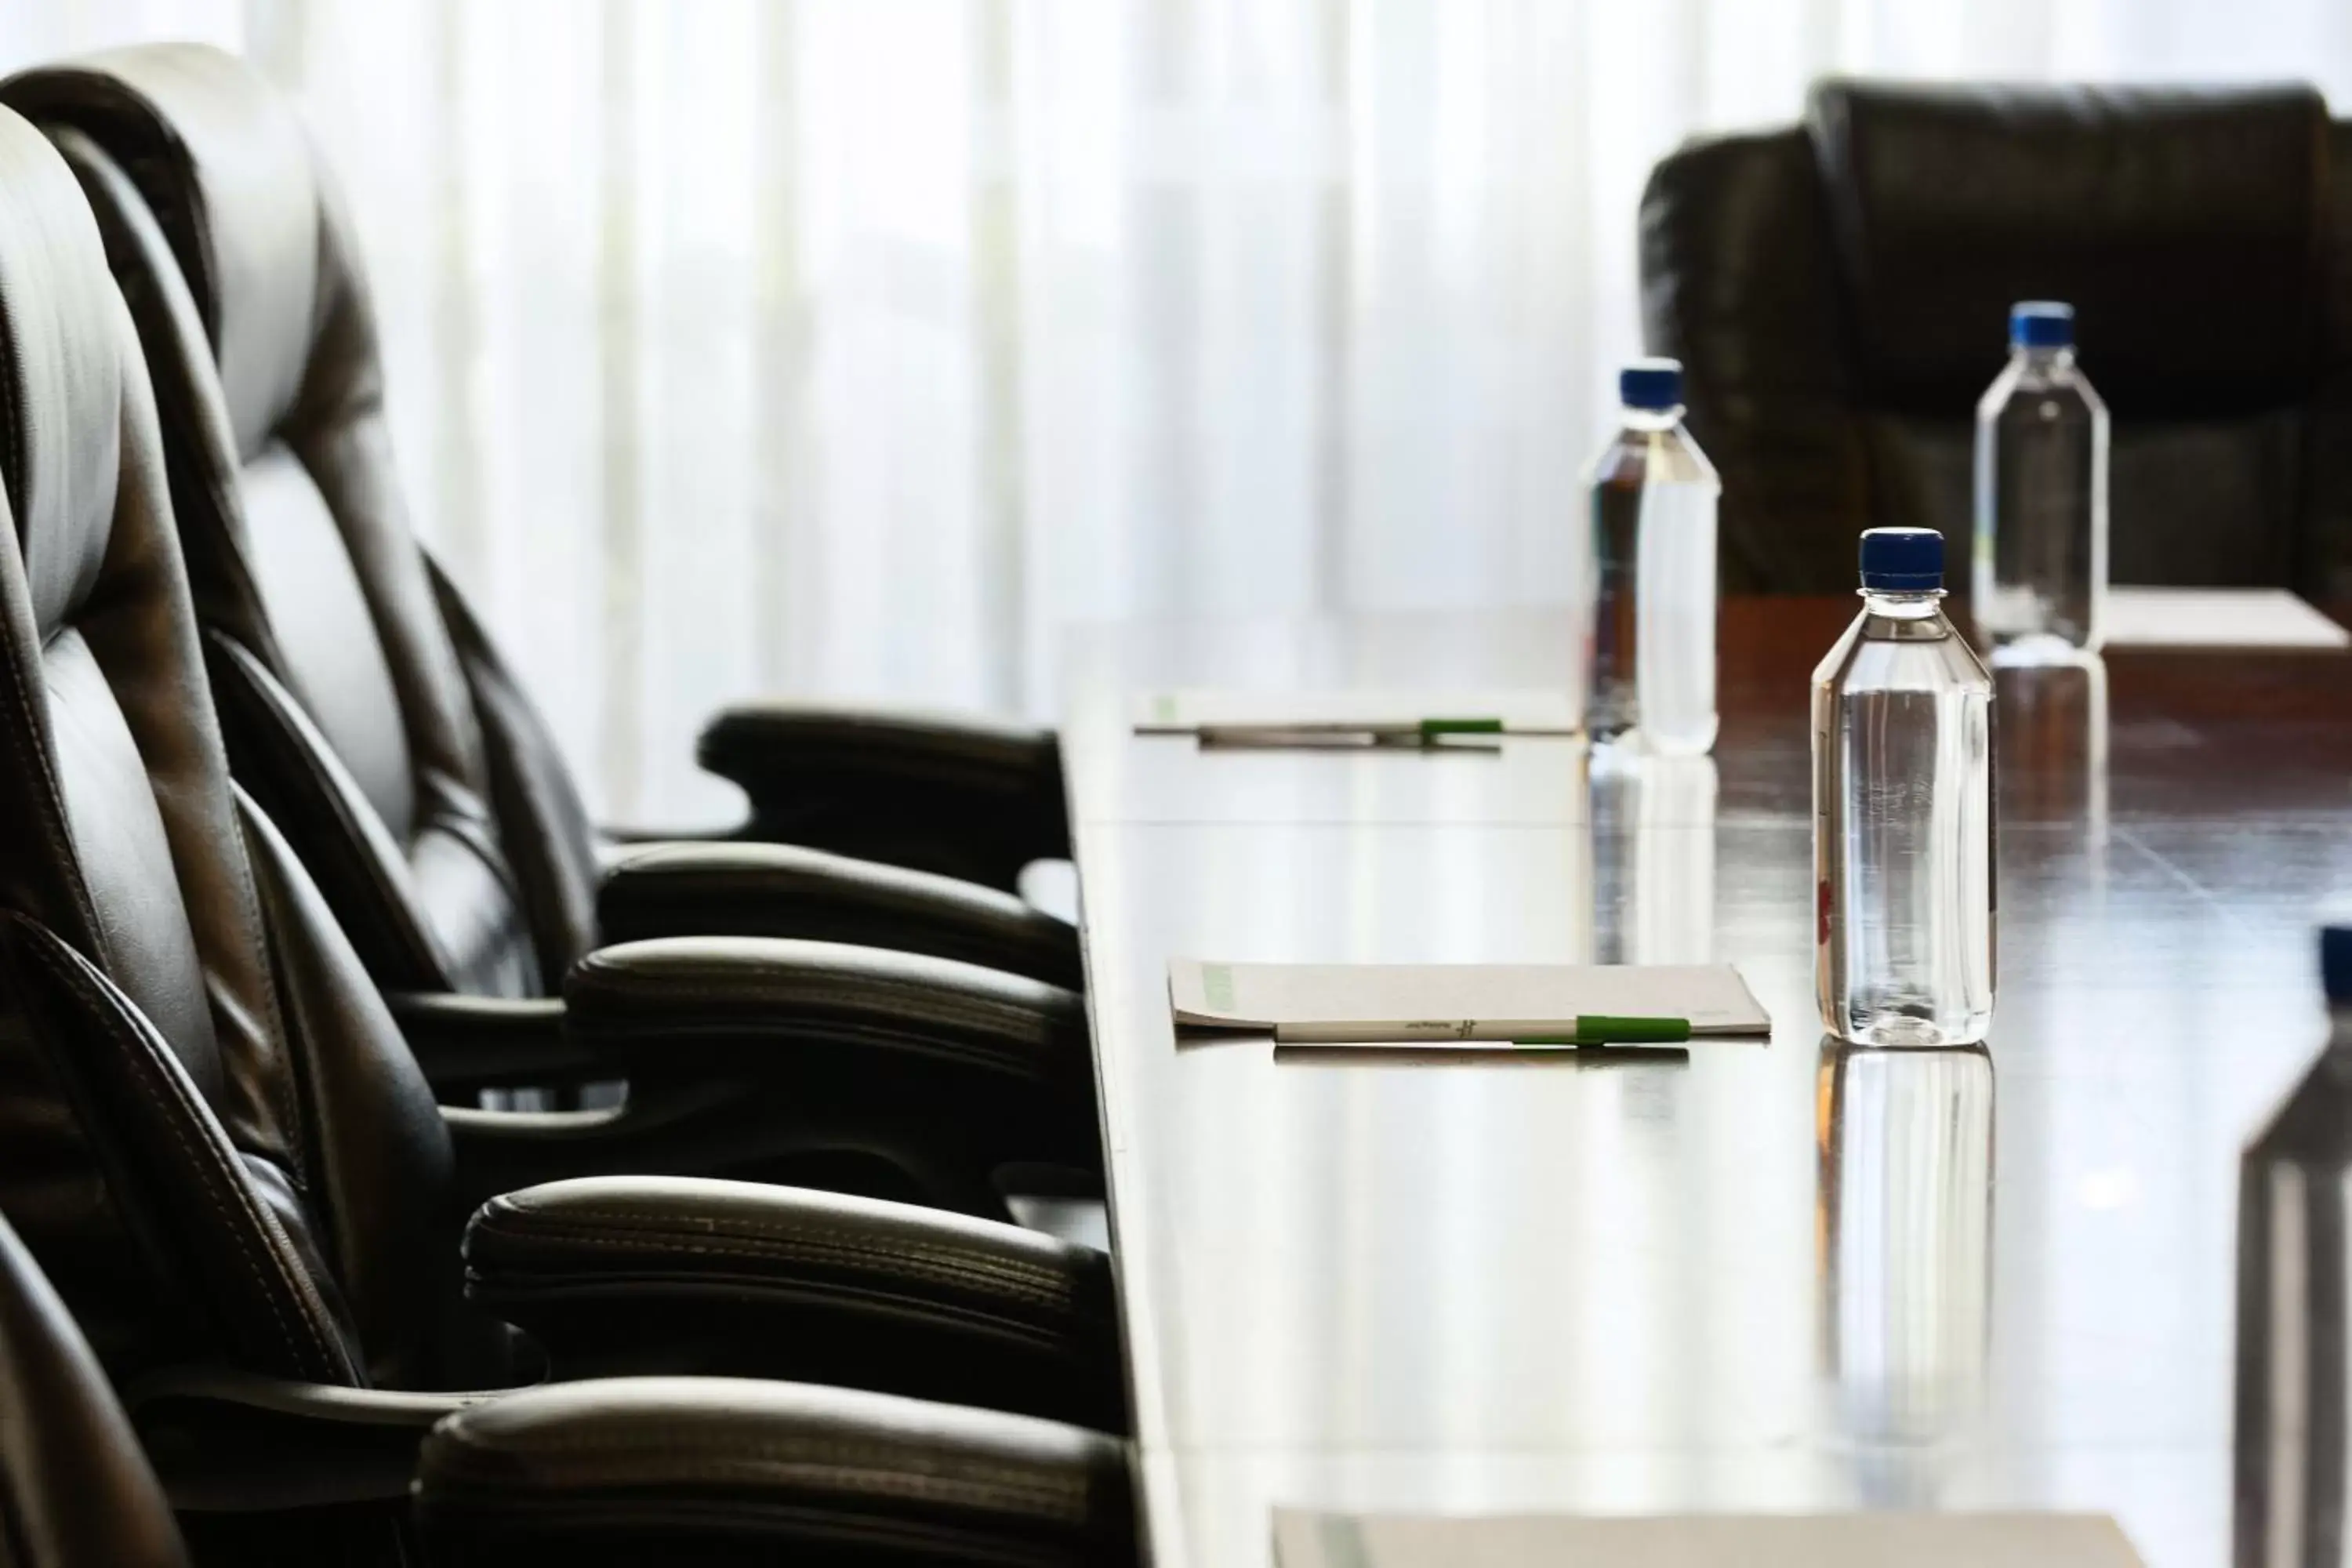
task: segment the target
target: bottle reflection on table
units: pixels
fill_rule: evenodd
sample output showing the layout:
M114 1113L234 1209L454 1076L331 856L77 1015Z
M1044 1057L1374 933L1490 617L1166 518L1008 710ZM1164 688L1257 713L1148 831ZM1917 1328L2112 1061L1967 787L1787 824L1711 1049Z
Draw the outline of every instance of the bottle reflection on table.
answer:
M1838 1428L1855 1453L1865 1501L1877 1506L1925 1506L1935 1447L1963 1431L1981 1410L1987 1376L1990 1314L1994 1071L1983 1046L1920 1050L1867 1048L1823 1037L1817 1081L1822 1350Z
M1999 816L2003 825L2080 824L2095 847L2104 847L2108 820L2109 702L2107 672L2104 660L2095 653L2064 662L1995 668L1996 785Z
M1593 900L1593 961L1600 963L1691 964L1712 962L1715 917L1715 825L1718 775L1712 757L1664 755L1605 745L1591 751L1589 767Z

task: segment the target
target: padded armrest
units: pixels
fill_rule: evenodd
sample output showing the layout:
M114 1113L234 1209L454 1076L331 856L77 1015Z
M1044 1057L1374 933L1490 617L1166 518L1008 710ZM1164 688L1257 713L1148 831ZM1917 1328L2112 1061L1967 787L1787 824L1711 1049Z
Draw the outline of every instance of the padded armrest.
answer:
M1120 1425L1118 1348L1108 1258L1096 1250L1015 1226L897 1203L758 1184L698 1179L618 1177L557 1182L495 1197L474 1215L465 1239L467 1297L534 1335L562 1378L625 1372L699 1372L828 1381L1108 1426Z
M678 1560L708 1564L828 1561L870 1550L891 1560L1131 1564L1135 1558L1132 1490L1125 1446L1112 1438L1053 1423L831 1387L718 1379L661 1377L556 1385L525 1392L457 1415L435 1430L421 1455L415 1517L436 1562L465 1565L558 1561L577 1568Z
M1013 896L973 882L794 846L736 841L663 844L630 853L609 869L598 891L598 926L605 942L621 942L677 935L740 935L861 943L978 963L1076 989L1084 984L1076 934L1069 924Z
M1068 855L1068 835L1058 742L1051 731L961 717L761 702L726 709L709 721L698 743L701 766L739 784L750 798L752 816L741 837L801 844L959 877L1010 890L1029 861Z
M761 1055L781 1045L853 1046L855 1058L910 1057L1085 1100L1091 1114L1090 1067L1083 1002L1067 989L964 963L875 948L805 941L741 937L680 937L615 944L587 954L566 975L564 999L571 1035L631 1074L707 1070L710 1053L722 1050L745 1071L758 1071ZM904 1064L883 1069L904 1079Z
M461 1190L478 1197L564 1176L627 1173L730 1175L908 1197L964 1213L1004 1216L1000 1174L1032 1163L1098 1173L1100 1156L1083 1005L1070 991L955 961L829 943L757 938L673 938L601 948L575 965L566 983L562 1037L593 1066L571 1076L627 1080L626 1103L594 1112L444 1114L455 1140Z
M385 1001L425 1075L436 1093L446 1094L493 1086L572 1081L592 1075L596 1065L593 1052L566 1037L563 1005L555 999L486 997L454 993L404 992L385 994Z
M131 1419L174 1507L200 1511L273 1511L339 1503L401 1499L408 1493L420 1443L435 1423L498 1394L394 1392L299 1382L207 1365L169 1368L141 1377L125 1391Z

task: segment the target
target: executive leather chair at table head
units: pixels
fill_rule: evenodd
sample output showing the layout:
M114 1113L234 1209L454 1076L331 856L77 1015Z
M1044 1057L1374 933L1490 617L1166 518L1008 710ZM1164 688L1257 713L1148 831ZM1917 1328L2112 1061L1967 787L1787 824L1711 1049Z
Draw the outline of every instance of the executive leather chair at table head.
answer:
M416 1499L433 1563L450 1564L696 1563L763 1565L793 1552L836 1552L861 1543L879 1563L1131 1563L1123 1459L1113 1441L1070 1427L826 1388L713 1379L642 1379L569 1385L488 1401L449 1415L425 1443ZM118 1401L68 1311L5 1220L0 1220L0 1549L11 1568L186 1568L190 1561L168 1500ZM222 1554L236 1568L284 1553ZM907 1500L927 1480L933 1498L910 1507Z
M631 854L608 874L565 764L530 700L457 593L414 537L387 442L378 344L361 261L326 171L285 99L236 58L200 45L125 48L11 78L0 98L53 132L90 193L158 383L176 505L238 777L295 844L381 984L392 991L527 996L551 990L599 942L678 933L822 938L962 959L1075 987L1082 981L1074 931L1006 891L1028 860L1066 852L1057 751L1049 732L875 713L766 706L721 713L702 735L702 761L748 791L753 816L731 842L666 845ZM835 856L750 840L789 839Z
M1801 126L1692 142L1654 169L1641 207L1641 257L1645 342L1685 362L1691 429L1722 473L1723 582L1733 592L1843 593L1852 587L1853 539L1866 527L1908 523L1970 538L1973 407L2005 360L2007 308L2018 299L2061 299L2074 304L2083 365L2114 416L2110 500L2112 578L2122 583L2288 587L2314 600L2352 595L2352 137L2310 89L1935 88L1832 79L1816 86Z
M57 1282L190 1507L273 1516L299 1504L404 1496L405 1455L385 1488L382 1449L442 1407L404 1391L473 1385L513 1371L507 1321L527 1328L558 1373L684 1369L810 1378L1117 1425L1118 1399L1105 1258L1010 1226L919 1208L747 1183L594 1174L644 1168L647 1137L673 1137L672 1162L723 1150L751 1169L893 1134L913 1079L940 1076L950 1106L975 1092L973 1026L875 1013L837 1037L748 1049L658 1026L609 1068L641 1082L666 1131L631 1132L631 1113L583 1121L444 1112L315 886L269 823L230 783L169 503L160 436L136 336L75 176L37 130L0 109L0 1206ZM1013 978L973 970L964 992L915 983L970 967L880 953L894 986L969 1014L1017 1003ZM535 1172L562 1179L497 1196L483 1173ZM891 1028L943 1042L931 1062L885 1047Z

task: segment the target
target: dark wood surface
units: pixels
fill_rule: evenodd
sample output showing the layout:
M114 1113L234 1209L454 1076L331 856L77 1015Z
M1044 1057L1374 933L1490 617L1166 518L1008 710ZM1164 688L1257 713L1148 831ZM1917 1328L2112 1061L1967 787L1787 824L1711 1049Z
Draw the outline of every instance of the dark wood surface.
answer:
M1565 628L1538 613L1170 626L1083 637L1066 727L1118 1260L1154 1552L1163 1566L1267 1563L1275 1505L1454 1511L2042 1507L2113 1510L2153 1566L2226 1558L2236 1152L2324 1037L2309 933L2316 900L2352 889L2352 657L2116 652L2100 669L2000 679L1999 997L1987 1053L1853 1053L1822 1039L1812 1000L1806 681L1853 603L1780 599L1725 605L1720 744L1708 763L1595 768L1578 742L1521 740L1476 756L1223 752L1128 732L1132 693L1180 687L1530 687L1574 679ZM1262 1040L1180 1045L1166 1014L1168 957L1340 962L1730 961L1776 1020L1770 1045L1706 1045L1680 1061L1305 1059Z

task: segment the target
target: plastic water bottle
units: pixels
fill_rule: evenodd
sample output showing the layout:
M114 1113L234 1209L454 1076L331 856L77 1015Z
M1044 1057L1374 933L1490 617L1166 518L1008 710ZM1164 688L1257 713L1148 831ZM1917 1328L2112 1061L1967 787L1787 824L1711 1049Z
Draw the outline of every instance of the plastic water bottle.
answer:
M2352 1414L2352 915L2320 932L2321 967L2332 1019L2331 1040L2302 1082L2242 1157L2239 1203L2233 1562L2243 1568L2277 1563L2306 1568L2352 1563L2347 1420Z
M2010 362L1979 402L1975 450L1975 536L1972 595L1977 624L1999 663L2064 660L2101 644L2108 569L2107 485L2109 423L2106 408L2075 363L2073 309L2060 302L2026 301L2011 308Z
M1933 530L1890 527L1861 536L1862 613L1814 672L1812 687L1818 996L1825 1026L1840 1038L1879 1047L1939 1047L1979 1042L1990 1026L1994 990L1994 822L1990 785L1992 684L1989 672L1942 613L1943 541Z
M1591 499L1594 578L1587 664L1586 726L1592 737L1685 756L1710 751L1716 737L1717 507L1721 487L1715 470L1682 425L1682 367L1672 359L1637 361L1622 371L1620 430L1585 473Z

